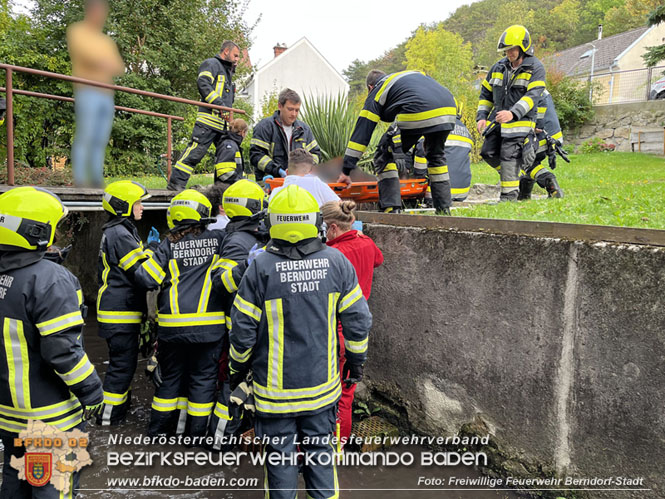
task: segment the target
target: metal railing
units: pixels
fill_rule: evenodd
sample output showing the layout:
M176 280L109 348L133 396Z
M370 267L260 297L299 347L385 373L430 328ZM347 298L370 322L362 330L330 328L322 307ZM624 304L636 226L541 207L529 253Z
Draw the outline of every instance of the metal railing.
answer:
M646 101L665 98L665 65L657 67L618 71L612 71L574 77L582 83L591 84L590 94L594 105L598 105Z
M241 114L246 114L244 110L226 107L158 93L84 79L67 75L18 66L0 63L0 69L6 70L6 87L0 90L6 92L6 121L5 119L7 138L7 185L14 185L14 170L15 166L14 155L13 99L13 94L65 101L74 102L73 98L16 89L13 88L13 73L18 72L67 81L75 83L128 93L195 106L200 106L223 111L222 117L232 122L234 113ZM148 115L167 119L167 175L171 176L172 146L171 140L172 132L172 119L183 120L185 118L144 110L115 106L117 110L125 111Z

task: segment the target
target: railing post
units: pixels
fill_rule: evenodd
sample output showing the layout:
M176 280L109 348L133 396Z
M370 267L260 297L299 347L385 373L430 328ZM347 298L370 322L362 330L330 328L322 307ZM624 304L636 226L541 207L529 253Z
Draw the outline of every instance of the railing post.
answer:
M652 69L650 66L647 71L647 76L646 95L647 102L650 98L651 83L652 77Z
M167 121L167 179L170 180L172 164L172 118L168 116Z
M7 143L7 181L8 185L14 185L15 180L14 173L14 141L13 118L13 75L11 69L6 69L6 115Z

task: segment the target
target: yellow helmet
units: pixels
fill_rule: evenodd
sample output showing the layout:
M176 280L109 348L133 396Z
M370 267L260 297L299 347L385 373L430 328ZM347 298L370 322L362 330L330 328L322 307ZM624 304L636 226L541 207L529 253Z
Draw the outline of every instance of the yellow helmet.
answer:
M104 209L113 215L128 217L132 214L132 207L137 201L141 201L147 199L151 196L143 185L137 182L126 180L121 180L109 184L104 191L102 204Z
M0 195L0 249L13 250L20 248L28 250L44 250L53 243L58 222L65 217L68 211L57 196L49 191L41 188L28 186L15 188Z
M269 204L266 224L269 228L271 238L294 243L317 236L323 221L316 199L307 191L296 185L289 185L278 192Z
M212 206L210 202L205 195L193 189L187 189L174 196L167 211L167 223L169 228L172 229L176 226L181 225L187 225L197 223L208 223L212 221L210 217Z
M251 216L261 211L264 206L265 193L259 185L249 180L243 179L232 184L223 194L223 208L226 214L230 219L239 216Z
M513 47L519 47L522 51L528 55L534 55L534 50L529 32L524 26L518 25L512 25L504 31L499 40L497 47L497 52L502 52Z

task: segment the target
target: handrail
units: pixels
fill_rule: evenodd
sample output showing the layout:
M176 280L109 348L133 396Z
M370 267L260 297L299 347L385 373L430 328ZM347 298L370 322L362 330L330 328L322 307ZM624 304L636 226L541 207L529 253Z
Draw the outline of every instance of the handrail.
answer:
M21 90L14 90L13 85L13 71L57 79L116 91L120 91L179 103L216 109L228 114L228 121L233 120L234 113L246 114L244 110L211 104L206 102L198 101L142 90L95 81L67 75L7 64L0 63L0 69L5 69L6 73L6 117L7 139L7 185L14 185L14 146L13 111L13 94L24 95L67 101L75 100L71 98ZM171 137L172 119L183 120L183 118L160 113L116 106L116 109L167 118L167 136ZM171 143L169 139L167 147L167 167L169 177L171 168ZM222 118L227 119L223 114Z

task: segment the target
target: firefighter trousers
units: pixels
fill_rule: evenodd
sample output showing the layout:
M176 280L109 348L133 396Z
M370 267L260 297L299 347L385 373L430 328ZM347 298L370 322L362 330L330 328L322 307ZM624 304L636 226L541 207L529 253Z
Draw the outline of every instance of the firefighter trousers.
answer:
M206 435L209 416L213 413L219 356L221 351L221 341L209 343L180 343L160 341L157 354L162 376L162 384L156 389L152 404L151 417L147 435L174 434L179 414L178 408L187 406L187 419L184 433L189 436L201 437Z
M519 185L519 175L521 164L522 150L525 137L502 137L501 132L498 126L485 137L481 150L481 157L493 168L499 173L501 182L501 188L500 201L516 201L518 197Z
M168 185L168 189L180 191L184 190L190 177L193 173L196 166L203 158L207 152L211 144L215 143L216 153L216 164L222 151L220 146L222 142L227 136L227 132L211 128L202 124L197 122L194 126L191 139L181 158L177 161L172 170Z
M298 482L298 465L288 459L296 454L297 448L306 455L303 473L308 498L317 499L326 499L338 496L339 489L332 436L336 425L335 405L319 413L314 415L268 418L257 415L255 425L256 437L270 437L270 443L265 446L264 450L268 455L264 471L265 475L264 483L267 488L265 497L273 499L292 499L297 496ZM270 454L284 456L284 464L270 464Z
M4 457L2 475L2 485L0 491L0 498L23 499L70 499L75 497L75 491L78 489L80 472L73 472L70 476L70 481L65 491L62 492L58 490L50 483L40 487L33 487L27 481L18 478L18 471L10 465L12 456L22 460L25 453L25 447L14 447L14 439L18 437L18 434L0 431L0 436L4 449ZM87 424L83 422L75 428L84 431ZM26 473L30 471L26 468Z
M408 151L417 143L421 136L424 136L424 144L425 156L427 160L427 170L432 197L434 207L436 211L448 211L452 205L450 178L445 156L445 143L451 130L444 130L425 134L410 134L403 131L401 135L403 150Z
M103 385L104 397L104 406L97 419L97 423L103 425L116 425L124 422L131 402L131 385L137 365L139 345L140 324L137 324L133 331L117 332L110 336L106 336L109 353L109 364L105 376Z

